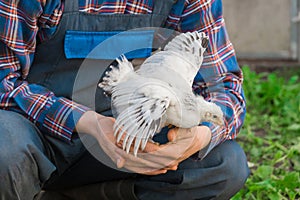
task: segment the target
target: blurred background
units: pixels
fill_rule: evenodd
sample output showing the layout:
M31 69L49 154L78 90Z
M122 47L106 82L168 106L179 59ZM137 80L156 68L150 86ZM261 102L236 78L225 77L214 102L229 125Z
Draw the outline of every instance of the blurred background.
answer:
M245 150L251 171L251 175L247 181L245 187L231 199L251 199L289 200L300 199L300 84L300 0L223 0L225 22L229 36L236 50L238 61L244 73L244 89L247 102L247 113L244 125L237 140Z
M238 57L243 63L252 61L253 62L258 59L264 61L265 65L269 64L278 65L276 62L287 62L286 65L293 66L299 66L300 56L300 15L299 0L229 0L223 0L224 10L224 15L229 35L235 46ZM265 63L267 61L272 63Z

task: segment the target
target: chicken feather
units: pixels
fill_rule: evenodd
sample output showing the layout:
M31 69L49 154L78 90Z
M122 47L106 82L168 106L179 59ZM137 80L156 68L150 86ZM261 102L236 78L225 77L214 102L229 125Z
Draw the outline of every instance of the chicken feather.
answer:
M223 113L219 106L211 102L205 101L203 97L195 95L192 90L192 86L194 78L201 66L203 59L203 55L208 45L208 37L203 33L196 32L181 33L168 43L163 50L147 58L136 72L131 64L124 55L117 59L118 67L110 66L111 71L106 72L105 76L99 85L106 93L111 95L112 99L112 109L114 109L116 115L116 119L114 127L114 133L119 143L122 139L123 145L123 149L128 153L133 146L133 153L136 157L138 149L144 149L148 141L165 126L170 125L185 128L190 128L198 125L204 121L209 121L218 125L223 125Z

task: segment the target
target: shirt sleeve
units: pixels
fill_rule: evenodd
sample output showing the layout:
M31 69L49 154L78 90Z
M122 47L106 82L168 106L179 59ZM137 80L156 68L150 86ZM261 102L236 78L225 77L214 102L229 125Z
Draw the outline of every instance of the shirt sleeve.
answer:
M180 22L177 28L180 32L197 31L205 32L209 37L209 45L205 54L202 65L194 81L193 88L196 93L204 96L206 100L213 102L220 106L224 114L225 126L220 127L208 122L201 124L210 127L212 134L212 138L210 144L202 154L201 157L204 157L212 149L217 145L226 140L235 139L243 123L246 111L245 106L245 101L242 88L243 76L242 72L238 65L234 49L232 44L229 39L226 29L222 9L222 0L203 0L205 1L195 0L185 4L185 7L180 18Z
M57 0L42 1L32 0L30 1L18 1L18 4L13 1L1 1L0 6L0 56L0 108L17 112L25 116L37 125L43 132L48 133L65 140L70 141L72 136L73 131L77 122L82 115L88 108L62 97L55 96L54 93L39 85L33 84L28 84L22 75L26 74L30 67L33 61L37 38L39 29L48 28L49 33L54 31L59 21L62 11L62 4ZM45 39L47 35L40 35Z

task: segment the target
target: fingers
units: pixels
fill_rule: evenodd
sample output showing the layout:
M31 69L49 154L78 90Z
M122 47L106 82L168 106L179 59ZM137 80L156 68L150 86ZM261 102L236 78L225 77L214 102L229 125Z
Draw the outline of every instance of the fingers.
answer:
M139 149L138 152L139 153L147 153L156 151L160 149L160 145L157 143L155 143L148 141L146 145L144 150ZM119 141L121 142L116 143L117 146L122 149L123 147L123 138ZM132 153L134 150L133 144L130 148L130 151L128 151Z
M166 167L165 163L169 163L170 163L168 159L166 159L167 162L163 160L161 161L159 157L155 154L152 155L147 152L155 152L160 149L160 146L155 143L151 142L147 142L146 146L144 151L139 151L142 153L136 157L131 153L128 154L120 148L120 144L116 145L116 140L113 133L112 126L113 128L114 119L105 117L97 120L98 124L97 125L97 134L95 134L97 140L102 149L111 159L116 165L118 169L124 168L128 170L136 173L154 175L166 173L169 170L175 170L178 166L174 164L171 166Z
M148 175L156 175L163 174L167 173L167 170L166 169L162 169L160 170L159 170L148 172L143 173L143 174Z
M120 170L120 168L124 167L125 163L125 159L123 158L117 158L116 162L117 168L119 168Z
M178 167L178 164L165 168L167 170L171 170L176 171Z
M98 120L102 122L100 127L102 128L102 133L106 133L104 137L98 137L99 140L102 146L107 147L106 153L110 156L115 163L118 168L125 168L131 171L142 174L151 175L163 174L170 170L177 170L179 163L201 149L202 147L207 145L210 140L210 131L208 127L197 127L189 129L184 129L174 128L170 130L167 135L169 143L162 145L148 141L146 145L144 150L139 150L137 157L136 157L131 153L127 154L126 152L122 150L123 137L119 143L116 143L116 140L111 130L114 122L113 119L106 119ZM108 125L109 123L109 128L102 127ZM131 148L130 152L133 152L133 148ZM109 143L112 145L110 147ZM176 143L173 142L176 140Z
M174 142L176 140L178 133L178 128L174 128L170 130L169 129L167 136L169 142Z
M173 171L177 170L178 166L178 163L175 164L171 166L167 167L166 167L162 169L149 172L146 172L143 174L148 175L155 175L164 174L168 172L166 171L173 170Z
M150 142L148 141L144 150L143 151L147 153L153 152L159 150L160 149L160 145L157 143Z

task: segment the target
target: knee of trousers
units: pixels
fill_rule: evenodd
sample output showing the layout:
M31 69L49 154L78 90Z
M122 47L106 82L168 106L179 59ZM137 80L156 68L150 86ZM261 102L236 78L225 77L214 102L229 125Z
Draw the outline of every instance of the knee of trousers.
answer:
M55 167L50 161L46 154L46 151L38 131L34 125L22 116L13 112L0 110L0 122L1 120L0 129L0 178L1 182L0 187L0 199L16 199L22 194L24 198L26 197L30 198L40 189L40 185L47 179L55 169Z
M215 148L202 160L186 159L179 167L178 171L168 171L168 173L151 177L138 181L136 185L137 191L139 191L139 197L145 198L146 195L155 195L160 198L163 195L177 199L196 199L207 198L228 199L241 189L249 175L249 171L245 154L242 148L234 141L226 141Z
M224 192L220 194L223 194L222 199L224 199L228 198L228 199L237 192L243 187L250 173L250 171L248 167L247 160L246 156L243 150L236 141L226 141L222 146L220 150L220 151L227 155L226 156L222 156L222 162L223 170L225 177L224 188Z
M205 179L206 184L214 184L223 182L226 190L237 190L243 187L244 184L250 173L247 162L246 156L243 150L240 146L236 141L229 140L221 144L211 151L204 159L199 161L191 159L185 160L179 168L179 172L171 172L174 173L172 176L174 180L176 174L179 178L176 180L183 180L186 178L188 182L203 182L203 179ZM195 186L191 184L191 188Z

